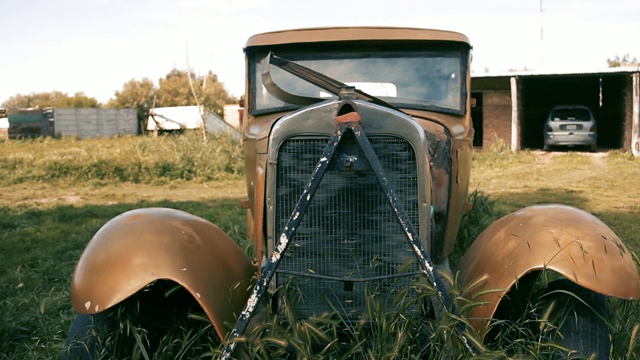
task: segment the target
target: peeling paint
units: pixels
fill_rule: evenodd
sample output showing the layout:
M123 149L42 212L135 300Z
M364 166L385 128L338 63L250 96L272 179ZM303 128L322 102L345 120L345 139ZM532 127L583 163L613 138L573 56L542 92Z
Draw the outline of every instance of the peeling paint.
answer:
M409 240L413 241L414 238L413 237L411 233L407 232L407 236L409 239Z
M196 296L199 298L201 298L201 294L197 292L196 291Z
M96 305L94 310L95 310L96 313L99 312L99 305Z
M287 245L289 240L286 235L286 234L283 233L280 238L279 243L277 249L279 252L283 252Z
M457 124L452 127L452 136L457 137L458 137L465 134L464 133L466 129L464 125L461 125Z
M185 267L181 269L181 271L186 272L187 270L187 268Z
M86 301L84 305L85 305L85 309L88 310L89 310L89 309L91 305L91 301Z
M245 307L245 311L242 312L242 316L246 318L247 318L253 313L254 309L257 304L258 300L257 294L254 293L248 300Z
M288 238L287 240L287 236L286 234L282 234L281 236L280 234L280 242L283 243L288 243L286 242L290 240ZM278 250L282 251L282 248L281 250L279 246L278 249Z

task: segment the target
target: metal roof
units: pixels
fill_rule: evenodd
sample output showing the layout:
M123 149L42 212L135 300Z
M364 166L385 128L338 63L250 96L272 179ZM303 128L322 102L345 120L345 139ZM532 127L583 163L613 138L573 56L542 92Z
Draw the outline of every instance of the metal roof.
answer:
M513 71L480 73L472 73L471 78L487 78L510 77L524 77L547 76L564 76L571 75L575 76L588 75L599 75L622 74L627 74L640 73L640 66L633 66L631 67L625 67L605 68L596 70L570 71L564 71L560 70L554 71L553 70Z

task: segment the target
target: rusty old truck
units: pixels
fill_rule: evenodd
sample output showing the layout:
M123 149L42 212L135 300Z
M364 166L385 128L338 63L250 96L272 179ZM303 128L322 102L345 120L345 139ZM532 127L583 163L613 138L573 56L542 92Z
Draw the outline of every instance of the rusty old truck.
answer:
M205 219L171 208L143 208L121 214L104 225L89 242L76 267L71 284L72 305L79 314L67 338L67 357L94 358L101 330L114 324L100 316L131 304L126 300L157 282L177 283L202 309L221 340L223 358L241 357L237 345L266 306L277 315L296 297L296 315L299 321L335 311L345 323L360 321L371 297L386 310L396 307L395 295L414 284L426 284L432 291L429 307L407 307L417 317L459 312L449 294L452 278L477 305L464 308L461 333L486 336L502 304L519 298L514 292L527 292L530 277L545 271L559 278L548 284L548 291L578 294L562 301L590 305L576 309L557 340L565 348L608 359L610 345L605 316L607 298L638 299L640 295L638 267L631 252L608 226L584 210L558 204L532 205L497 220L481 233L454 267L449 262L465 212L470 210L469 191L473 134L470 83L471 46L467 37L457 32L413 28L339 27L280 31L255 35L246 42L246 92L244 96L243 141L248 200L241 202L247 211L247 230L255 255L250 257L227 234ZM588 313L597 305L604 310L600 315ZM471 340L466 351L479 351Z

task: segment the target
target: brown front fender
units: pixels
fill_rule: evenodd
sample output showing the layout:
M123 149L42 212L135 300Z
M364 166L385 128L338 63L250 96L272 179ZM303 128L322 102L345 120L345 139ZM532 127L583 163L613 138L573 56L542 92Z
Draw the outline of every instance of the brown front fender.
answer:
M640 299L640 277L634 257L623 243L606 224L587 212L572 207L559 205L538 205L525 208L501 218L490 226L481 234L467 251L459 265L460 284L468 299L484 304L473 308L466 315L473 327L481 333L485 331L501 299L516 281L526 274L538 270L553 270L584 287L603 294L624 299Z
M168 279L180 284L193 295L210 319L220 337L224 338L236 320L236 316L242 309L250 291L250 283L256 269L251 265L250 259L235 242L220 229L208 221L193 215L178 210L161 208L148 208L135 210L122 214L105 224L95 235L85 249L75 270L71 285L71 296L74 309L80 313L91 314L104 310L120 302L155 280Z

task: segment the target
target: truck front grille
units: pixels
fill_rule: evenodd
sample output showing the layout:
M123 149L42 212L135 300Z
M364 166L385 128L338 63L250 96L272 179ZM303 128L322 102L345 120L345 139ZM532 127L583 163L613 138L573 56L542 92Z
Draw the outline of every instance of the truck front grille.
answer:
M348 171L337 166L330 166L319 187L277 270L275 284L289 296L296 294L297 317L303 318L337 311L354 320L360 317L367 309L366 298L372 296L386 307L394 306L394 297L412 284L420 270L416 257L386 197L360 148L354 141L352 145L340 143L337 156L347 155L359 162ZM295 139L285 141L279 149L276 182L276 239L284 227L327 143L327 139ZM369 140L414 228L419 232L417 167L413 148L406 140L392 137L376 137Z

